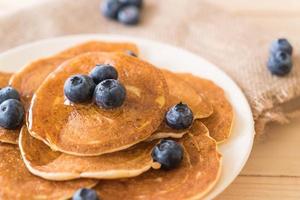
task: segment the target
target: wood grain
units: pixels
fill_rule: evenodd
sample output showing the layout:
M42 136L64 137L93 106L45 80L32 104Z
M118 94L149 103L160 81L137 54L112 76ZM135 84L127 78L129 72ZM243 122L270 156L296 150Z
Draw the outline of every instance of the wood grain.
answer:
M288 125L270 125L265 139L261 141L256 141L248 162L240 175L217 199L228 200L237 200L241 199L246 200L251 199L264 200L269 199L276 200L283 199L292 200L300 199L300 118L294 120ZM256 0L249 1L245 0L228 0L224 1L212 0L206 0L223 8L242 19L249 21L257 26L261 29L267 29L277 33L278 37L286 37L293 41L294 38L290 37L289 33L294 32L298 32L300 37L300 0L266 0L262 1ZM300 51L299 48L295 47L295 51Z
M225 192L216 199L221 200L234 200L238 199L249 200L264 200L268 199L277 200L289 200L300 199L300 194L299 190L300 186L300 181L299 177L273 177L245 176L239 176Z

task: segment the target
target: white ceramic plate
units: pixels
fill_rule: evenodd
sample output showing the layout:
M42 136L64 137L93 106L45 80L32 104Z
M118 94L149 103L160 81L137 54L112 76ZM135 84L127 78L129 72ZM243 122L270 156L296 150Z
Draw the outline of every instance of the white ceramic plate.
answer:
M189 72L202 77L212 80L224 89L229 100L234 108L235 119L231 137L228 141L220 145L219 149L223 156L223 167L220 179L215 187L207 194L206 199L211 199L215 197L220 193L234 180L241 170L246 162L251 151L254 137L254 127L252 115L249 105L244 95L238 86L234 82L234 81L218 68L212 64L200 57L184 50L164 44L152 41L130 37L126 37L113 35L79 35L50 39L37 42L15 48L4 53L0 54L0 71L16 71L29 62L33 60L44 56L48 56L73 45L82 42L93 39L99 40L118 41L130 41L137 44L141 51L141 57L157 66L180 72Z

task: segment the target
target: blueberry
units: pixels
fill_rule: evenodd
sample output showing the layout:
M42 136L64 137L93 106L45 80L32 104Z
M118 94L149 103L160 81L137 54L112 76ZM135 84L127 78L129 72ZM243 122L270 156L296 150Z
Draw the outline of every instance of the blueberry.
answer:
M108 79L103 81L97 85L94 94L94 100L97 105L102 108L109 109L119 107L122 105L125 100L126 96L126 90L124 86L117 80L112 79Z
M132 5L137 7L140 8L143 6L143 0L119 0L120 3L124 6Z
M131 56L136 57L138 56L132 51L130 50L127 50L126 53Z
M286 52L282 51L278 51L274 54L270 54L270 56L267 65L268 69L270 70L272 74L280 76L283 76L287 74L291 71L292 67L293 66L291 56Z
M75 103L79 103L86 102L92 99L93 93L95 88L95 84L92 78L86 75L76 75L72 76L65 81L64 88L64 93L67 98L71 101Z
M98 197L98 196L95 190L84 188L77 190L74 194L72 198L72 200L101 200Z
M101 5L101 8L100 8L104 16L105 16L112 19L116 19L119 11L122 6L122 4L118 1L120 0L104 0Z
M14 129L18 128L22 124L24 115L24 109L20 101L15 99L8 99L0 104L0 126L7 129Z
M181 145L176 142L172 140L162 140L161 142L156 145L152 151L152 156L153 160L161 164L161 168L164 169L168 170L176 168L179 165L183 158L183 149Z
M96 84L97 84L103 81L103 80L110 79L118 79L118 73L117 71L113 66L109 65L96 65L96 67L91 71L90 75Z
M121 8L119 12L118 13L118 21L124 24L129 25L134 25L138 23L139 22L140 14L140 10L135 6L126 6L122 8Z
M270 49L270 53L273 54L274 54L278 51L283 51L289 54L290 55L292 55L293 49L293 48L287 39L283 38L280 38L272 42Z
M0 90L0 104L6 100L11 99L13 99L20 100L20 96L18 92L18 91L13 88L9 86L5 87Z
M176 129L184 129L190 127L193 121L193 114L191 110L186 104L180 103L170 108L166 115L166 122L169 127Z

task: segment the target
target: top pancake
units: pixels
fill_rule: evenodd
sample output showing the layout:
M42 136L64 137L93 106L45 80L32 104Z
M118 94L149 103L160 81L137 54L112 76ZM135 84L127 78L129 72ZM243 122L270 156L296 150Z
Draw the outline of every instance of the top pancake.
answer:
M10 130L0 127L0 142L13 144L17 144L19 132L19 130ZM8 82L10 78L13 75L10 73L6 73L0 72L0 88L2 88L8 86Z
M34 95L29 113L28 126L30 134L35 137L42 140L49 145L52 149L75 155L99 155L120 150L125 149L149 137L158 127L163 120L166 109L166 100L168 97L168 89L164 78L160 71L148 63L134 57L119 53L114 54L104 53L87 53L67 61L49 76L43 83ZM119 74L119 80L125 85L127 92L127 96L123 105L119 108L108 110L102 109L93 104L68 104L64 96L63 87L65 80L72 75L77 74L87 74L93 69L96 64L105 64L112 64L117 70Z
M34 138L29 134L26 126L24 126L20 133L20 140L19 145L23 160L27 168L34 174L49 180L68 180L80 178L112 179L121 178L126 178L136 176L150 169L153 164L153 160L151 156L152 149L156 145L157 141L149 142L141 142L128 149L108 154L97 156L87 157L79 156L75 156L51 150L48 146L41 141Z
M125 179L106 181L100 181L95 188L99 194L100 198L108 200L128 199L133 200L143 199L156 200L161 200L170 199L174 200L195 199L200 199L213 187L218 179L221 166L221 157L217 150L217 146L215 141L202 131L202 126L200 121L195 121L190 134L185 135L184 137L178 140L184 146L184 159L178 168L169 171L161 170L151 170L137 177Z
M231 105L227 99L225 95L224 90L212 82L212 81L197 77L190 74L179 74L179 77L186 81L192 87L197 90L199 94L205 94L213 105L214 111L212 115L208 118L202 120L209 130L211 138L212 137L219 143L223 142L230 136L233 119L233 109Z
M129 43L115 43L109 42L91 41L81 44L77 45L73 47L63 51L55 55L50 57L37 60L27 65L23 69L16 73L11 77L12 74L6 73L0 73L0 87L6 87L10 81L10 85L18 90L20 94L23 105L26 111L29 108L30 102L33 94L50 73L58 67L61 63L70 58L85 52L101 51L108 52L123 52L129 50L138 55L138 50L135 44ZM0 127L0 142L10 143L13 144L17 144L17 142L20 130L11 130L5 129Z
M129 43L118 43L108 42L94 41L90 41L82 44L80 44L65 50L53 56L41 59L34 61L26 66L13 76L10 81L10 84L20 92L21 99L26 109L28 108L33 94L51 72L55 70L60 64L69 59L80 54L90 52L124 52L129 50L138 55L138 50L135 44Z
M58 200L67 199L71 197L76 190L80 188L85 187L89 188L95 185L97 182L96 180L88 179L83 179L79 180L58 182L56 181L48 181L33 175L27 170L21 158L19 150L16 145L6 144L0 143L0 188L0 199L11 199L18 200L37 199Z

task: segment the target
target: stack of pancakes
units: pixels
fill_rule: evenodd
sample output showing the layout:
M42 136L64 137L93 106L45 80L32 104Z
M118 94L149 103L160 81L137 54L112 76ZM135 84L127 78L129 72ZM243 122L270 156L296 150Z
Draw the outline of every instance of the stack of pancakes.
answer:
M78 188L94 188L102 199L200 199L214 186L218 179L221 169L221 156L217 148L217 144L223 142L229 137L233 120L233 113L231 105L227 100L223 90L211 81L188 74L176 73L161 69L137 57L126 54L129 50L138 56L138 49L136 45L131 43L118 43L91 41L68 49L50 57L39 59L27 65L13 75L0 72L0 88L9 84L20 92L22 101L27 113L22 127L18 130L8 130L0 127L0 187L0 199L69 199ZM74 104L65 98L63 88L65 80L73 74L87 74L98 64L109 64L115 67L119 74L119 80L126 86L127 96L123 105L119 108L108 110L102 109L93 104ZM153 148L162 138L172 138L181 144L184 150L184 158L178 168L171 170L160 169L160 164L153 161L151 154ZM194 122L190 128L183 130L175 130L167 126L164 120L167 110L180 102L187 104L194 113Z

